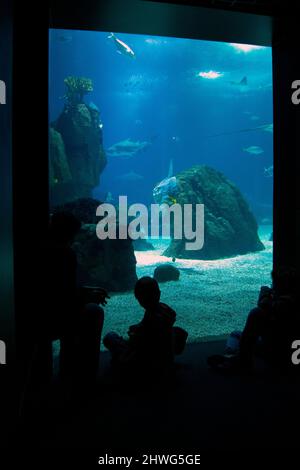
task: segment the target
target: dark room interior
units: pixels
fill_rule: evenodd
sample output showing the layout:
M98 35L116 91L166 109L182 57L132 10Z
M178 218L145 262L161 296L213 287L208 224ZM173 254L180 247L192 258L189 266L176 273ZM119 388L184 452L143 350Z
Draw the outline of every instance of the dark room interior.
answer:
M0 414L0 434L2 446L13 460L27 454L34 458L41 452L52 458L59 452L67 450L71 461L79 458L79 452L83 450L82 464L96 463L99 456L158 454L203 454L202 465L209 465L217 458L212 451L224 452L217 463L227 463L225 453L243 453L245 460L255 459L258 452L265 453L267 462L282 450L284 460L291 451L299 452L299 420L300 364L290 366L287 370L267 370L259 361L257 373L251 375L215 373L207 364L207 357L224 354L229 333L205 335L196 342L188 342L182 354L176 358L172 377L138 383L115 372L111 366L109 351L101 349L96 385L77 382L72 389L60 385L52 359L52 344L39 345L37 328L33 328L34 319L42 317L44 308L40 274L40 242L46 238L49 220L49 93L49 30L112 31L122 34L157 36L254 45L272 48L273 126L273 267L274 272L283 267L294 271L298 282L299 199L298 195L300 106L292 102L293 82L299 80L299 33L294 2L258 0L197 0L193 1L111 0L89 0L74 2L50 0L39 5L2 0L0 7L0 27L2 50L0 61L0 79L6 83L6 104L0 107L1 184L2 188L0 242L1 255L0 338L6 346L6 365L0 365L1 393ZM299 317L293 324L293 340L300 342ZM64 42L70 41L65 33Z

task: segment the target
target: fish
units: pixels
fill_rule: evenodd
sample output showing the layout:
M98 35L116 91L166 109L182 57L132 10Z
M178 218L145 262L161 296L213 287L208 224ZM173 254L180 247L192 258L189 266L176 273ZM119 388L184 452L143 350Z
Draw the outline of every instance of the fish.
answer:
M115 179L120 182L127 183L135 183L139 181L141 181L145 178L143 176L131 170L131 171L127 173L116 177Z
M261 126L260 126L256 129L259 129L263 130L267 132L273 133L273 123L269 124L268 124Z
M205 79L216 79L222 77L224 75L223 73L211 70L207 72L205 71L203 71L198 73L198 76Z
M129 138L121 141L114 144L108 148L106 152L108 156L113 157L117 157L125 159L131 158L143 151L151 145L153 141L134 141Z
M259 155L263 153L264 153L264 151L261 147L257 146L250 146L246 148L243 148L243 151L254 155Z
M272 165L268 167L265 167L264 170L264 175L266 178L270 178L273 177L273 165Z
M114 202L114 199L112 193L109 191L108 191L105 197L105 201L106 203L110 203Z
M217 134L213 134L208 136L205 136L209 138L222 136L227 135L232 135L240 133L249 132L253 131L262 130L268 132L273 133L273 123L269 123L271 124L266 124L255 127L242 129L228 132L222 132Z
M253 121L255 121L260 119L260 117L256 115L253 115L249 118Z
M168 176L156 185L153 190L153 196L155 203L160 204L160 205L166 203L170 205L177 203L176 197L178 193L178 185L176 176L173 176L173 160L170 160Z
M57 40L62 43L68 43L72 42L72 35L64 34L60 34L62 35L57 36Z
M136 58L136 56L133 50L125 43L116 37L114 33L110 33L110 34L108 37L108 38L113 40L117 49L117 52L120 54L131 57L132 58Z
M248 80L247 76L244 76L239 82L233 81L229 81L229 84L233 86L245 87L248 86Z

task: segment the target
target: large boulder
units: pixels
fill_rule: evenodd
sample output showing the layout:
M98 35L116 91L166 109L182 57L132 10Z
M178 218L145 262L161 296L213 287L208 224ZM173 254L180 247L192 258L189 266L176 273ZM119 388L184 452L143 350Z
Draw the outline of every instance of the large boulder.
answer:
M166 264L162 264L158 266L155 268L153 277L159 282L175 281L179 280L180 274L180 273L179 269L171 264L167 263Z
M199 250L185 250L186 239L172 240L164 255L170 257L200 259L218 259L263 250L264 246L258 237L256 221L239 189L219 171L205 165L199 165L182 172L176 176L178 188L177 200L178 204L199 203L204 204L204 246ZM195 209L192 215L195 219Z
M58 204L84 197L90 197L94 188L99 185L99 178L106 164L106 158L102 143L102 128L100 120L100 114L96 107L91 107L84 103L78 103L70 105L65 105L64 109L56 121L51 124L49 136L50 185L50 197L52 205Z
M85 224L82 227L73 245L73 247L77 254L79 277L80 284L105 287L108 291L125 291L133 289L137 280L136 269L136 261L131 240L113 240L109 239L103 240L99 240L96 235L96 224Z
M73 247L77 255L78 265L78 280L80 284L97 286L101 286L110 291L125 291L133 289L137 280L136 269L136 259L134 253L133 243L131 239L123 240L113 239L100 240L96 234L96 226L100 219L96 215L96 209L102 203L92 198L83 198L78 200L57 206L52 211L57 212L65 211L73 214L83 223L82 227L74 242Z

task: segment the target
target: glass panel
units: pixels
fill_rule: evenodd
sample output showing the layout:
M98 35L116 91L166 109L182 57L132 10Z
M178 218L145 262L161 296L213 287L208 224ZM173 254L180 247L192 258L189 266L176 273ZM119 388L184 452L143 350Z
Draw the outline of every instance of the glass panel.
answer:
M101 32L50 30L49 96L50 122L49 180L51 211L58 206L74 212L85 225L74 246L77 251L82 282L105 287L113 294L106 307L105 332L112 330L125 335L129 325L141 321L142 311L132 292L137 277L153 274L158 266L157 277L171 279L160 283L161 299L177 311L177 323L189 331L189 340L194 341L204 336L223 334L243 327L247 313L256 303L260 285L269 284L272 265L273 124L272 95L272 50L266 47L154 36ZM101 220L96 215L96 209L102 201L119 210L119 196L126 196L128 206L137 203L144 205L150 219L142 231L144 239L133 242L117 239L98 240L95 225ZM151 237L150 204L165 204L165 211L176 204L180 205L183 224L175 216L165 228L170 228L170 236ZM187 239L172 240L174 225L185 230L196 227L196 204L204 204L204 243L201 249L187 250ZM193 227L188 227L188 215L184 213L184 204L193 204Z

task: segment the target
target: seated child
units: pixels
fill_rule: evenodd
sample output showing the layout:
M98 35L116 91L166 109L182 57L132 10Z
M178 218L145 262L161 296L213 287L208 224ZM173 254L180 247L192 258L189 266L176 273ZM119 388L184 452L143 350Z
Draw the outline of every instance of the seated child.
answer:
M157 281L150 277L146 276L138 280L136 284L134 293L136 298L145 311L144 317L140 323L129 327L127 340L113 332L107 334L104 339L104 345L110 350L113 359L120 364L126 365L147 366L156 369L164 369L173 363L174 354L180 354L184 348L188 333L179 327L173 327L176 319L176 314L174 310L166 304L160 302L161 293Z

